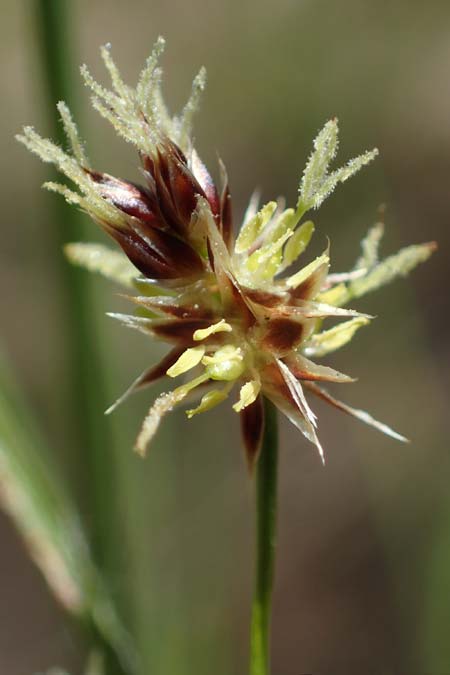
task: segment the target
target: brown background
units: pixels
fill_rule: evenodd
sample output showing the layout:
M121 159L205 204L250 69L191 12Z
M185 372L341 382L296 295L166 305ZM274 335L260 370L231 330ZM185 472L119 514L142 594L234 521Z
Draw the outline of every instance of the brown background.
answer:
M334 194L316 216L316 250L330 237L335 272L347 269L358 253L359 242L383 201L388 204L385 253L412 242L438 240L439 252L407 282L401 281L358 304L379 318L331 363L361 379L341 396L405 433L414 441L405 447L318 404L320 431L328 456L325 470L311 448L287 423L282 426L279 532L273 638L274 675L328 674L421 675L450 673L450 522L448 430L448 275L450 152L450 10L447 2L343 0L247 0L207 3L82 0L72 3L75 63L87 62L95 74L103 78L97 46L110 41L126 79L134 80L158 33L168 41L164 64L167 98L174 111L183 103L198 66L206 64L210 81L196 128L197 148L215 172L217 152L228 166L236 214L241 215L251 191L258 185L267 199L283 194L294 201L297 182L317 129L333 115L341 121L341 159L377 145L381 158ZM236 419L225 407L187 424L181 411L167 421L144 465L130 453L134 434L155 392L146 392L119 410L111 422L115 441L104 455L117 480L117 588L132 608L146 661L146 675L240 675L245 672L252 563L252 493L239 447ZM1 217L0 271L2 340L41 426L74 487L87 522L90 512L83 498L83 451L71 442L58 245L49 218L53 197L38 190L48 170L17 145L12 136L27 122L45 131L45 104L31 1L3 3L0 30L2 56ZM81 674L81 651L8 520L0 517L0 674L27 675L59 664ZM96 286L99 332L110 400L161 350L104 317L106 311L122 307L111 286L100 280ZM88 107L88 96L80 87L82 131L98 169L136 180L136 157Z

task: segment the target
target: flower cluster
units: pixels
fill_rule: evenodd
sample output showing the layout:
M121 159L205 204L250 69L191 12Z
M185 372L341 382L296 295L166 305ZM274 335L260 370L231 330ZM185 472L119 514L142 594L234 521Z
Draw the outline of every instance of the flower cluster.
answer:
M376 156L376 149L353 159L340 169L329 169L338 147L338 122L332 118L318 134L299 185L298 200L294 208L285 208L280 199L259 207L257 197L252 198L236 238L233 226L230 194L225 170L222 165L222 188L218 190L191 142L192 119L206 81L203 69L195 79L191 96L179 117L170 117L161 94L161 72L158 63L164 42L159 38L134 88L124 84L107 46L101 54L112 79L112 92L97 83L84 65L80 71L92 93L92 104L125 140L137 146L142 167L143 185L138 185L92 169L67 106L61 101L58 107L71 149L70 154L26 126L19 140L46 162L53 163L76 187L47 182L44 186L63 195L67 201L82 208L118 243L125 255L96 244L70 244L66 252L72 261L116 280L138 293L128 297L139 308L135 314L111 314L126 325L172 344L172 349L160 363L145 371L110 410L128 394L162 377L177 378L192 370L196 376L157 398L146 417L135 446L143 455L163 416L179 404L198 393L198 404L187 411L188 418L208 410L226 400L237 383L240 389L232 408L239 414L249 466L253 467L259 453L264 425L263 396L271 400L318 449L323 459L323 452L317 434L317 419L305 394L313 394L401 441L406 439L372 417L335 399L322 386L322 382L350 383L353 378L310 359L321 358L347 344L359 328L369 323L372 317L347 308L347 303L407 272L430 256L434 243L410 246L380 262L377 249L384 230L381 223L371 229L362 244L362 254L349 274L330 274L329 248L302 267L292 269L306 249L314 231L313 221L304 219L306 212L317 209L338 184L345 181ZM336 324L324 329L324 320L339 319Z

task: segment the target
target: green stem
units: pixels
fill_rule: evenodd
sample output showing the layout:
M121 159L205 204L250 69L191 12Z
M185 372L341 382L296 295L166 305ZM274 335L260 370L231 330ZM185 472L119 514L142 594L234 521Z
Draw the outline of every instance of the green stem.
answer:
M84 272L71 266L64 260L62 248L66 242L83 239L86 228L82 215L57 198L53 197L55 254L60 262L58 283L63 296L64 339L68 355L67 392L67 409L72 412L72 435L75 439L77 477L82 486L83 499L87 496L86 513L89 519L90 537L95 561L107 578L113 576L117 561L117 524L116 485L110 435L102 413L106 406L99 340L97 334L96 307L89 278ZM45 92L45 104L50 134L63 146L67 144L56 109L56 103L60 100L66 101L76 116L77 89L72 78L76 70L72 59L74 35L72 9L74 5L70 0L34 0L34 13ZM108 675L123 675L123 670L111 649L103 644Z
M86 229L83 216L59 198L52 196L51 206L53 210L55 223L54 238L56 242L55 255L60 263L59 275L63 301L65 340L68 358L69 408L72 412L78 459L77 463L82 472L83 496L88 495L88 511L90 520L91 538L97 562L105 569L109 566L114 549L113 540L117 527L114 516L115 491L111 445L107 426L102 413L106 406L106 399L101 364L102 356L97 335L96 307L90 279L86 273L65 262L62 249L66 242L83 239ZM72 61L73 18L70 11L72 4L66 0L35 0L35 12L44 80L47 94L45 103L51 134L63 147L66 142L55 104L60 100L66 100L73 112L77 97L72 78L75 68Z
M270 636L271 601L274 573L276 526L278 447L277 412L272 403L265 399L265 427L262 448L258 463L256 479L257 499L256 546L256 578L252 610L250 657L250 675L270 675L270 652L269 648Z

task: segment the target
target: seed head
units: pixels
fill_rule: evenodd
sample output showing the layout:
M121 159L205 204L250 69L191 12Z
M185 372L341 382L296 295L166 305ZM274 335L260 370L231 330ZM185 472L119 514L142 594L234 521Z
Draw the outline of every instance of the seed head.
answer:
M406 273L429 257L436 245L432 243L410 246L380 262L377 253L384 226L376 223L362 243L362 253L351 272L331 275L329 246L322 254L300 266L297 261L305 252L315 229L312 221L303 219L308 210L317 209L338 184L345 181L377 156L377 149L365 153L337 169L329 170L338 146L338 120L329 120L313 142L313 150L300 181L298 199L294 208L285 208L281 201L272 201L260 207L254 195L236 237L233 229L230 191L223 164L221 189L217 188L192 144L192 122L206 78L203 68L194 80L192 94L180 116L170 117L161 94L161 71L157 64L165 43L160 37L134 88L124 84L107 46L100 51L113 83L111 92L96 82L84 65L81 70L95 109L112 124L118 134L138 148L143 177L142 186L91 169L68 107L62 102L57 105L71 148L70 155L28 126L17 139L44 161L52 163L74 184L46 183L46 188L61 193L68 202L79 205L118 243L125 255L94 244L70 244L65 251L74 263L99 272L136 291L127 298L138 307L138 314L110 314L124 324L173 345L163 361L145 371L107 412L111 412L127 395L165 376L176 380L192 370L194 377L158 397L150 409L136 441L136 451L144 454L164 415L198 392L199 405L186 411L189 418L211 409L229 397L235 385L240 389L231 407L239 414L249 467L253 469L260 449L264 424L262 397L267 396L317 448L323 460L323 451L317 435L317 419L304 393L313 394L402 442L407 439L365 413L335 399L322 386L323 382L352 383L353 378L314 361L348 344L359 328L368 324L373 317L346 307L350 301ZM323 325L329 319L338 321L331 328Z

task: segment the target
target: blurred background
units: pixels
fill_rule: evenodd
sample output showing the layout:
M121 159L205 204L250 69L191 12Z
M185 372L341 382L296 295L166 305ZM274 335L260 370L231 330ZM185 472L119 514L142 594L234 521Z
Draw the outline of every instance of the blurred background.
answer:
M438 240L439 252L409 278L367 297L356 307L379 317L329 363L361 379L338 395L406 434L413 442L406 447L320 404L316 405L328 464L323 468L314 450L288 423L282 423L279 530L273 625L273 675L331 674L442 675L450 672L450 460L448 448L449 362L448 277L450 142L450 7L445 1L296 0L154 1L80 0L69 4L70 92L94 167L134 181L139 178L136 155L91 108L78 76L78 65L86 61L95 76L107 82L97 48L109 41L125 80L133 83L158 34L168 39L163 61L166 98L174 112L183 104L197 69L205 63L209 82L195 128L196 148L217 177L217 154L228 167L237 223L254 188L260 186L264 200L284 194L291 204L315 133L329 117L338 116L341 129L340 160L378 145L381 158L334 193L315 216L317 251L331 238L333 271L345 271L359 254L359 242L376 218L379 204L387 203L384 254L410 243ZM240 675L246 671L249 611L253 566L253 494L240 445L237 421L227 405L187 423L182 410L168 417L144 462L130 451L143 415L162 386L135 396L108 419L102 411L163 349L104 316L126 306L113 285L82 272L68 272L60 247L76 227L60 198L39 189L51 172L13 139L23 124L33 124L41 133L53 135L35 1L1 2L1 28L3 115L1 143L2 235L0 250L1 349L49 447L51 461L64 476L91 535L93 550L144 657L143 673L179 675ZM59 665L75 675L81 674L85 652L31 561L9 518L0 514L0 673L28 675ZM88 221L80 225L77 238L101 239ZM79 328L78 297L86 298Z

